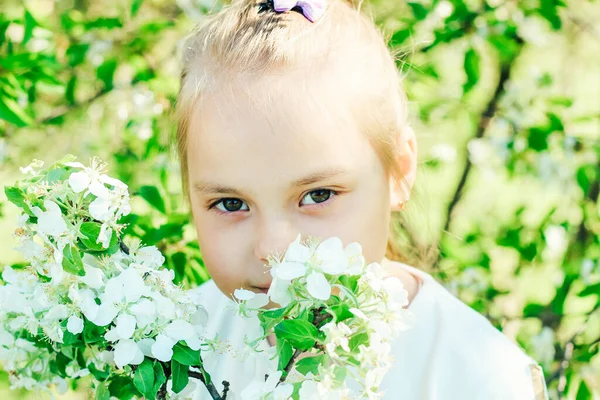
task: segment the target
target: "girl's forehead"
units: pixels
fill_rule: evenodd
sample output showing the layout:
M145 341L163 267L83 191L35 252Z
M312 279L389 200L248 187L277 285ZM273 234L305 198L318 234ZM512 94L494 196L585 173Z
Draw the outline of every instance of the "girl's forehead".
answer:
M306 85L299 87L292 85L285 87L275 85L231 86L213 93L205 97L192 111L188 133L190 146L196 141L199 145L232 147L238 145L248 148L253 148L257 146L276 145L282 152L290 146L295 149L299 147L310 148L317 146L335 146L341 149L347 145L351 147L361 143L367 143L365 135L361 131L356 116L352 114L350 101L322 88Z
M193 109L188 132L188 156L190 168L200 175L224 175L238 173L266 175L300 176L304 173L334 168L355 170L373 161L372 152L368 139L361 131L356 119L352 116L342 98L336 103L320 90L290 91L264 90L251 93L233 87L229 90L217 92L205 98L203 102Z

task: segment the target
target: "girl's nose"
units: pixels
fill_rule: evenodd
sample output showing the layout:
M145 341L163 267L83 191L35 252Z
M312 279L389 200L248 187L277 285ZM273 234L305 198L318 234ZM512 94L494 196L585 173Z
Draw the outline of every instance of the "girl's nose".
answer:
M289 221L283 218L275 218L270 220L262 221L260 226L256 229L256 239L254 249L254 255L257 259L267 263L268 256L276 253L282 256L288 247L296 238L299 232L292 225Z

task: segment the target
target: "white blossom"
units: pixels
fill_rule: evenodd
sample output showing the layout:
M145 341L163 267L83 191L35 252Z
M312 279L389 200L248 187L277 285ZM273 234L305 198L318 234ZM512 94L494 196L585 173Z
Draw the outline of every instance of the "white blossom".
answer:
M42 211L39 207L33 207L32 210L38 219L36 226L36 229L41 233L52 236L59 236L67 232L68 229L59 206L54 201L46 200L44 204L46 211Z
M72 315L68 320L67 326L67 330L73 334L78 334L82 332L83 330L84 324L83 320L79 317L75 315Z

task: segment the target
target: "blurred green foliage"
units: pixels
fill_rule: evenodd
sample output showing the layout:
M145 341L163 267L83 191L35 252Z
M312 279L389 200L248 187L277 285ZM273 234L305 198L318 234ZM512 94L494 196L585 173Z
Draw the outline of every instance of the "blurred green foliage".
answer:
M538 0L434 0L412 1L373 0L362 5L381 28L403 74L419 142L420 174L408 216L414 228L404 234L440 251L430 271L452 291L519 344L543 366L551 398L592 399L600 389L600 266L600 204L600 4L586 1ZM178 87L179 51L183 37L203 14L221 4L200 0L129 0L118 2L79 0L3 1L0 11L0 180L4 187L18 179L18 168L37 158L50 162L69 152L83 160L96 154L115 169L109 172L130 185L134 213L128 216L126 235L160 247L178 282L193 286L208 279L181 192L177 164L168 143L175 127L170 115ZM22 265L11 238L16 210L0 198L0 263ZM5 391L2 396L21 397L25 393Z

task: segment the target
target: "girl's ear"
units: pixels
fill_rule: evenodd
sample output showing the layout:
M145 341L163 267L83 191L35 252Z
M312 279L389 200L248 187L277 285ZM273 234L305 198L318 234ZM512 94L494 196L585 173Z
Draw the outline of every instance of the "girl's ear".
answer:
M392 210L397 211L404 209L403 204L409 200L411 191L415 181L417 168L417 144L416 137L412 128L408 126L400 132L397 137L398 155L397 161L398 170L402 172L402 182L395 182L393 178L390 178L390 182L391 204Z

